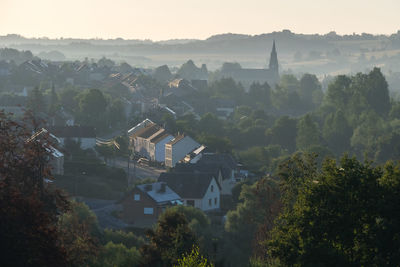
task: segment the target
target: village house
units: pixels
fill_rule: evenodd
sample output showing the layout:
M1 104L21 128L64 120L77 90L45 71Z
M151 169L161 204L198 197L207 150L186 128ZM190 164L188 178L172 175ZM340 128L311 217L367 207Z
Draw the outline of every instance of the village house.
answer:
M167 133L164 128L161 127L154 123L150 123L136 131L129 136L131 144L135 152L139 154L140 156L145 157L153 161L161 162L165 162L165 144L169 142L173 139L173 136Z
M185 158L187 154L191 152L197 148L201 145L198 143L190 137L186 135L182 134L180 134L167 143L165 145L165 166L170 167L174 167L176 163Z
M159 182L164 182L182 198L184 205L189 206L193 206L200 209L204 211L218 210L220 207L220 188L215 177L214 173L178 173L168 172L166 173L161 173L158 179Z
M157 222L158 217L168 207L182 204L181 197L164 182L155 182L157 183L139 185L130 191L122 200L123 211L122 216L124 221L138 227L147 227Z
M180 163L178 163L169 171L176 173L195 173L204 172L213 173L220 187L221 191L221 195L232 195L232 189L236 184L238 182L243 180L244 175L240 171L239 165L233 157L232 155L224 153L220 154L207 152L203 145L201 147L192 152L185 157L185 160Z
M71 140L79 143L81 148L85 150L86 149L94 149L96 145L96 137L95 128L88 126L54 126L48 128L49 132L56 136L60 141L61 145L65 146L66 140Z

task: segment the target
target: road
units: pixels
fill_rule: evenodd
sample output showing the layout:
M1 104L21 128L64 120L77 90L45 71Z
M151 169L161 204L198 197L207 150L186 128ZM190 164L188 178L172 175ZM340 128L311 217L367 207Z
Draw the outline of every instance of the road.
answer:
M132 180L133 179L139 179L150 178L157 179L161 173L167 171L164 169L159 169L152 167L145 166L135 163L136 167L134 167L134 163L132 159L130 162L129 174ZM117 158L110 164L108 165L112 166L117 167L124 169L127 173L127 169L128 163L126 157L125 159L121 158Z
M80 197L79 201L84 202L96 215L100 226L104 229L108 228L109 229L123 229L130 225L128 225L120 219L116 218L113 214L113 212L122 212L122 205L118 204L114 201L97 199L84 198Z

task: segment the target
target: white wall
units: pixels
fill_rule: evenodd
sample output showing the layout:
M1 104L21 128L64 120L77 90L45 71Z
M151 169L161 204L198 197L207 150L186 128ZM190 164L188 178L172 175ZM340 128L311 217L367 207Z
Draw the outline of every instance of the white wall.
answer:
M162 140L157 143L155 147L155 160L158 162L164 162L165 160L165 144L169 142L174 138L172 135L169 135Z
M168 166L170 167L174 167L176 163L183 159L188 153L192 151L196 148L200 146L197 142L188 136L186 136L178 142L172 146L172 166Z
M204 211L218 209L220 208L220 191L217 183L215 179L213 178L202 200L202 205L201 209ZM214 199L217 198L217 204L215 204ZM211 207L209 204L209 199L211 199ZM213 186L213 192L211 192L211 186Z

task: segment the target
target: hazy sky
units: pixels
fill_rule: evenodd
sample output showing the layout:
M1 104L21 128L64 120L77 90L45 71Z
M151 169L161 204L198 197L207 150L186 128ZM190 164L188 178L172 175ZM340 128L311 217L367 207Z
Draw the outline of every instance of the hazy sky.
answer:
M273 1L267 0L0 0L0 35L16 33L29 37L48 37L113 38L120 37L128 39L145 39L162 40L176 38L193 38L204 39L214 34L230 32L237 33L258 34L289 29L297 33L326 33L333 30L340 34L363 33L361 32L390 34L400 30L400 0L277 0Z

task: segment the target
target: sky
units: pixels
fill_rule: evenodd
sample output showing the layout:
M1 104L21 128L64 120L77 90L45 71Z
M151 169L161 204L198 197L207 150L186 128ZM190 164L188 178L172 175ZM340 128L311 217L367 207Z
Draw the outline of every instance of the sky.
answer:
M288 29L296 33L317 33L324 34L334 30L339 34L349 34L356 33L391 34L400 30L400 20L398 16L400 9L400 0L277 0L273 1L269 0L0 0L0 35L15 33L28 37L41 37L58 38L62 37L87 38L100 38L107 39L112 38L165 40L170 39L204 39L216 34L227 33L259 34Z

